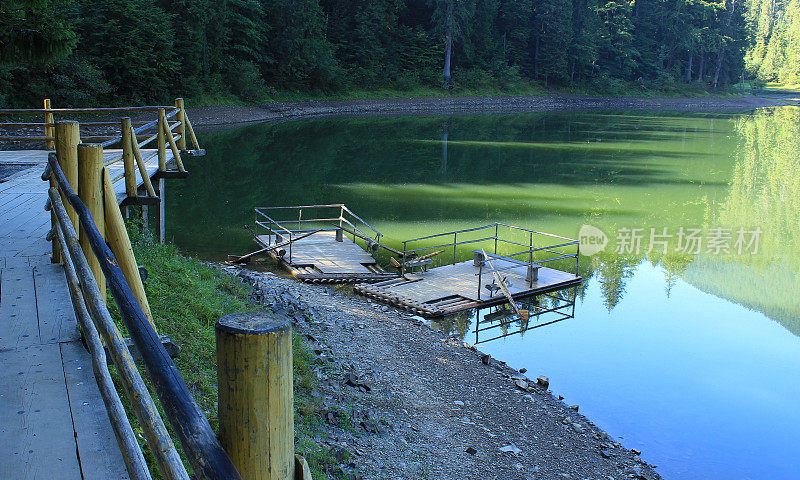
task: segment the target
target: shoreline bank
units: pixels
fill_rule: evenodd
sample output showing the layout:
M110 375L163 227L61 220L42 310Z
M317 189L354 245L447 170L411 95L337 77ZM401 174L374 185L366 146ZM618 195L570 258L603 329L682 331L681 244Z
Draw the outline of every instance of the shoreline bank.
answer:
M239 267L219 266L255 288L255 303L270 307L295 319L295 327L317 356L318 395L322 402L322 426L326 433L320 441L349 460L341 469L352 478L376 479L389 478L420 479L574 479L593 478L657 480L662 477L633 450L628 449L550 391L546 382L536 378L541 372L531 372L531 377L431 327L410 314L332 288L300 282L268 272L258 272Z
M513 113L615 110L724 113L741 112L758 108L797 105L795 98L777 98L749 95L730 97L664 98L605 97L559 94L537 96L479 97L437 97L369 99L323 101L275 102L259 106L217 106L188 108L188 113L194 126L207 131L258 123L292 121L323 117L426 115Z

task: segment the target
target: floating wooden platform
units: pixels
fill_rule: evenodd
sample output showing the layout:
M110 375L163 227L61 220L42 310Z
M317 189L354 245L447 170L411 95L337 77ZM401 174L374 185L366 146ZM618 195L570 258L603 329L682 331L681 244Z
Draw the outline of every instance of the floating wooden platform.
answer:
M468 309L485 307L507 302L502 293L497 291L493 294L485 287L494 281L490 270L484 267L479 278L479 269L472 260L448 265L434 268L419 274L387 280L376 283L355 285L354 290L359 293L416 313L428 317L442 316ZM500 259L493 259L494 265L510 283L509 288L512 297L517 298L561 289L580 283L582 278L573 274L541 266L538 271L538 279L529 284L526 280L527 266L519 266L515 263Z
M354 283L380 281L398 277L397 274L386 272L373 258L351 239L345 236L338 242L334 231L321 231L292 243L290 258L289 246L283 247L286 252L283 256L273 251L267 252L274 258L285 266L298 279L312 283ZM255 237L256 243L265 248L273 246L276 236L259 235Z

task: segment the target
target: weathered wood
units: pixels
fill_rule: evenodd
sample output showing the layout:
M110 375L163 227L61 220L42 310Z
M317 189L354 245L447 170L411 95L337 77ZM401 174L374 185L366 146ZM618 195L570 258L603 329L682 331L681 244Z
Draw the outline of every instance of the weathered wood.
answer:
M158 207L157 221L158 229L157 235L160 244L162 245L165 243L166 227L166 211L165 207L166 185L164 178L158 178L158 194L160 201Z
M313 480L309 466L305 458L300 455L295 454L295 480Z
M187 150L186 137L186 117L183 98L175 98L175 107L179 109L176 115L176 118L179 123L178 128L178 132L179 137L178 142L178 146L180 150Z
M194 150L201 150L196 136L191 123L187 115L184 112L184 118L189 137L192 143Z
M108 170L104 167L103 176L105 227L106 239L134 295L153 329L157 331L138 268L134 254L121 212L117 204L113 185Z
M152 205L154 206L160 204L160 200L158 197L140 196L135 197L125 197L119 204L120 207Z
M154 456L162 474L169 480L188 480L189 477L166 428L120 332L117 328L105 305L105 296L93 280L93 274L73 229L68 224L66 211L56 190L50 190L49 194L55 211L80 283L81 288L85 296L85 303L98 330L109 349L113 360L140 424L149 447ZM92 237L105 244L87 208L80 199L65 182L62 171L51 160L51 167L68 200L72 203L81 220L82 230L89 232ZM142 313L142 322L148 325L146 318ZM118 268L120 278L124 278ZM114 255L108 250L109 257Z
M0 444L4 448L0 457L0 476L5 479L82 479L76 451L73 426L69 413L70 407L67 395L59 344L32 345L15 349L0 349L0 396L3 406L0 410Z
M57 230L57 238L65 255L64 265L69 291L78 321L81 326L86 344L90 354L93 372L109 419L118 443L128 473L133 480L150 480L151 476L142 453L108 369L106 353L98 332L86 306L80 285L64 234L59 224Z
M44 99L44 121L46 125L44 128L44 135L47 137L54 137L54 130L52 126L54 122L54 116L51 110L51 99ZM55 150L55 144L54 140L46 140L46 150Z
M111 251L93 221L88 209L68 186L64 187L67 198L79 214L83 230L87 231L94 254L98 258L111 287L111 291L126 326L143 356L145 364L173 427L179 436L184 450L196 474L211 478L241 479L241 478L217 439L207 419L195 401L178 370L161 343L157 334L152 328L131 290ZM63 174L55 161L51 161L51 167L60 185ZM53 191L50 198L59 199Z
M29 265L26 257L11 257L6 259L6 264L0 273L0 350L30 345L39 344L38 316L36 306L35 296L30 293L36 291L33 276L33 268Z
M136 142L132 142L133 155L136 161L144 185L147 191L148 195L152 197L156 197L155 192L145 165L142 159L142 156L138 145Z
M292 243L310 236L320 231L321 230L317 230L301 235L290 240L286 240L277 244L262 248L258 250L242 256L229 256L229 263L238 263L245 262L254 256L260 254L275 250L279 248L284 247Z
M78 123L73 121L58 121L55 126L56 145L55 146L58 162L61 168L73 189L78 191L78 158L77 147L81 142ZM77 232L79 232L78 218L71 206L67 205L67 210L73 225ZM62 202L65 200L62 195Z
M70 404L76 444L83 478L100 478L110 480L129 480L129 476L124 459L119 448L115 448L116 439L107 408L97 387L97 383L92 368L92 359L81 343L77 342L60 343L67 392ZM145 480L152 478L148 475L138 478ZM116 417L113 421L122 421L123 419Z
M121 120L122 149L123 153L124 176L126 189L126 193L129 198L137 196L137 182L134 163L135 162L134 155L133 146L136 142L132 133L131 119L126 117Z
M78 148L78 190L80 199L86 207L89 217L94 223L95 228L100 232L105 232L102 177L103 159L103 148L97 145L89 144L80 144ZM101 294L105 299L106 291L106 284L100 263L100 259L93 254L91 246L91 241L87 233L81 227L79 236L84 255L88 261ZM67 190L65 185L59 185L61 193L65 193ZM82 226L85 220L80 218Z
M216 322L218 386L218 416L220 424L220 441L243 477L252 480L284 480L294 478L294 437L291 322L283 316L266 312L247 312L228 315Z
M33 267L33 273L40 339L41 343L54 343L74 341L81 339L77 326L77 322L65 280L64 271L62 265L42 264ZM58 244L58 237L53 240Z
M166 126L165 109L159 109L158 112L157 143L159 171L162 172L166 170L166 145L165 132Z
M491 295L485 286L494 282L492 275L488 268L483 270L483 275L478 275L481 267L472 260L433 268L413 278L374 284L359 284L354 286L354 291L406 309L422 315L432 317L449 314L468 309L488 306L507 302L506 296L499 294ZM512 298L516 298L563 289L580 283L582 279L574 274L540 266L538 278L531 283L527 278L527 267L498 258L493 261L512 284L508 289Z
M168 141L171 151L172 149L173 156L180 171L185 171L181 160L180 153L172 132L169 128L166 122L162 124L162 129L165 136Z
M305 281L324 281L334 280L334 283L349 283L363 281L370 281L396 275L397 274L384 272L375 259L349 238L344 237L341 242L336 241L336 231L316 231L314 236L293 241L284 255L277 254L273 247L287 240L276 240L274 236L260 235L255 238L256 243L262 246L268 254L285 265L294 275Z

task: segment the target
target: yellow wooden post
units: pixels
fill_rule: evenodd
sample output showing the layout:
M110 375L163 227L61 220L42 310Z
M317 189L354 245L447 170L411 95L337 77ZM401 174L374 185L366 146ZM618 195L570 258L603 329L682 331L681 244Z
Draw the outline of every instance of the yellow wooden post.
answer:
M127 197L137 197L137 185L134 161L134 152L132 143L136 141L132 134L131 118L126 117L121 120L122 152L124 171L124 175Z
M79 123L75 121L60 121L55 124L54 130L56 139L55 147L58 163L73 190L78 192L78 145L81 143L79 129ZM80 232L80 227L76 213L62 192L61 197L76 232Z
M159 171L163 172L166 171L166 147L165 128L168 128L164 109L158 109L158 122L157 143L158 153Z
M186 117L183 98L176 98L175 101L175 105L179 110L176 115L177 119L181 123L178 127L178 135L180 136L177 143L178 147L181 151L185 151L187 149L186 136Z
M103 168L103 184L105 219L105 232L107 241L133 293L154 330L157 331L143 285L138 267L116 197L112 180L107 168Z
M53 124L54 122L54 116L52 112L45 111L44 116L44 123ZM48 137L54 137L54 125L48 125L44 127L44 135ZM55 150L55 140L53 139L51 140L46 140L46 150ZM44 99L44 109L47 110L51 109L51 99Z
M217 347L219 439L242 477L249 480L289 480L294 478L295 467L294 444L292 353L292 335L290 321L283 316L266 312L248 312L227 315L216 323L216 343Z
M89 210L99 231L103 234L105 230L102 178L103 160L103 146L96 144L80 144L78 148L78 195ZM106 285L105 278L100 267L99 261L92 251L88 238L82 228L80 234L80 244L98 285L102 298L106 298Z

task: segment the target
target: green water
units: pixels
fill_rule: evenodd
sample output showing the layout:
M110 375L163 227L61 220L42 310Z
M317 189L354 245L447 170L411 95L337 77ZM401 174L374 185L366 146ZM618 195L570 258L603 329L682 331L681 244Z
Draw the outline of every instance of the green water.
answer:
M404 239L499 221L576 238L582 224L597 227L610 239L604 252L581 258L580 273L586 280L579 289L574 319L540 329L524 338L487 344L486 350L519 368L547 372L560 391L580 400L581 411L612 433L625 436L625 445L642 447L646 459L659 465L667 478L761 478L757 473L769 472L769 478L788 478L799 462L780 457L784 443L797 443L800 417L793 406L788 421L764 414L800 393L800 375L793 373L800 358L800 233L800 159L800 113L793 107L734 115L687 115L627 113L584 113L349 119L331 119L250 127L200 136L208 156L189 161L190 179L171 183L168 192L168 235L185 250L212 260L252 250L253 206L343 203L372 224L396 247ZM776 424L766 434L774 438L748 450L746 463L728 436L764 436L758 428L722 432L753 410L766 415L760 426ZM747 369L770 384L750 397L733 402L729 393L707 386L729 376L732 382ZM690 395L661 406L673 370L708 369ZM623 396L597 392L601 386L586 379L597 362L604 365L605 382L627 385L623 392L646 390L640 404L630 405ZM679 229L698 229L706 242L696 254L680 247ZM715 228L729 232L728 251L715 252L707 242ZM746 233L761 230L755 245L736 249L737 232ZM672 370L623 373L630 362L655 368L673 361ZM633 229L641 234L641 248L627 249L621 235ZM648 249L651 232L669 234L665 248ZM716 407L712 422L695 402ZM698 424L707 421L707 434L696 434ZM626 348L631 357L605 351ZM539 354L551 346L555 355ZM633 385L633 377L647 385ZM663 426L646 428L650 421Z

